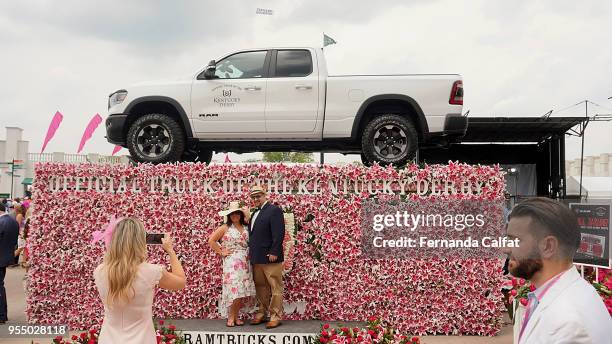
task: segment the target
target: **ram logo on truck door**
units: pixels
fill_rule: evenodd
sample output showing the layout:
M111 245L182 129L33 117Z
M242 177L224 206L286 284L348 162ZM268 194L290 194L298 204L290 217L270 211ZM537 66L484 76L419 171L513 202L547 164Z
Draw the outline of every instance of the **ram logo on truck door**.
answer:
M203 117L208 118L212 117L216 117L220 116L216 113L210 113L208 114L199 114L199 117Z

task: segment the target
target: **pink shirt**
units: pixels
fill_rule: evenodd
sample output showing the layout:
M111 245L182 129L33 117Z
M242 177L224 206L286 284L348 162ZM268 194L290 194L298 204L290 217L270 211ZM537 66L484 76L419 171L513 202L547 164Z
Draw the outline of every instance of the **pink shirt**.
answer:
M126 305L114 305L110 309L106 303L106 298L108 291L108 283L103 263L94 270L95 283L104 306L104 318L98 342L100 344L122 343L123 344L156 344L156 335L153 324L152 315L152 305L155 288L162 276L163 266L144 262L138 268L137 276L133 282L133 287L135 291L135 296Z

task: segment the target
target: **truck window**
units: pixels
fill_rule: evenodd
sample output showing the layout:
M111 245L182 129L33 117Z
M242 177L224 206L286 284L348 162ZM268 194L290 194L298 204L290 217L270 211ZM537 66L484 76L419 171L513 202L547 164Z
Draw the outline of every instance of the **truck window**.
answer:
M264 67L267 51L254 51L252 52L248 52L238 53L230 56L217 63L216 67L215 76L221 79L253 78L261 78L264 74Z
M275 76L278 77L304 77L310 75L312 72L312 60L310 51L306 50L278 50L277 54Z

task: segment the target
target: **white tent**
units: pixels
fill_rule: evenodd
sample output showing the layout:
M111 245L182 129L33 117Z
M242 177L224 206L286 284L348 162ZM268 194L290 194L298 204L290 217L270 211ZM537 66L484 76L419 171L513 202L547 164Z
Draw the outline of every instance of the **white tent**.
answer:
M612 177L588 177L582 176L582 195L587 197L587 199L612 199ZM580 176L569 176L567 179L566 195L580 195Z

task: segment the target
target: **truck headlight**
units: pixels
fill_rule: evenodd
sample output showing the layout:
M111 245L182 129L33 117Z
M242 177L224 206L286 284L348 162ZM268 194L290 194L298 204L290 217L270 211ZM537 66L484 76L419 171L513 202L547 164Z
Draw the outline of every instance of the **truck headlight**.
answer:
M108 106L109 109L114 106L122 103L126 97L128 93L127 90L118 90L110 95L109 97Z

